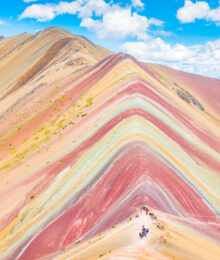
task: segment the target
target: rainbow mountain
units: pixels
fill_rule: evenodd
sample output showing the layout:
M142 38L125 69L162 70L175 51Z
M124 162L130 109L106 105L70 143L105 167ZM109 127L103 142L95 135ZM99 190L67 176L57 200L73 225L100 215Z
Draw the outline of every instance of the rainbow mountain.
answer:
M74 35L60 28L52 27L33 35L25 33L0 40L0 222L0 259L21 260L44 259L155 259L201 259L218 260L220 255L220 221L219 217L220 199L220 80L179 71L162 65L143 63L124 53L114 53L96 44L81 36ZM160 230L146 214L135 212L144 204L153 211L166 230ZM151 228L147 239L139 239L138 231L144 223Z

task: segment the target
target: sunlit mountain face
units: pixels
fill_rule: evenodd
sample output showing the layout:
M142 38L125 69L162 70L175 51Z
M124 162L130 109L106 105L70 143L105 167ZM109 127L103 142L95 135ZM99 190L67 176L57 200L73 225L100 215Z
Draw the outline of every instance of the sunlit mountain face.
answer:
M94 43L85 37L74 35L67 31L56 27L51 27L34 34L25 33L1 39L0 46L0 259L20 260L47 259L175 259L218 260L220 253L220 229L219 210L220 180L220 80L183 72L161 65L141 62L126 53L114 53Z

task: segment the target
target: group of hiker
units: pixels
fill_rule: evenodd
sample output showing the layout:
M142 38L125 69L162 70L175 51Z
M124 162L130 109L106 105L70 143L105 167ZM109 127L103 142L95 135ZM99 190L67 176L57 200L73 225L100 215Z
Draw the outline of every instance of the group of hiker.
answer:
M149 232L149 228L144 228L146 227L142 226L142 232L139 233L139 236L142 240L144 236L145 238ZM148 215L148 212L149 214L150 216L152 216L150 215L154 213L150 213L149 213L149 210L145 205L145 201L144 203L144 206L142 207L141 208L141 213L142 211L146 212L146 215ZM136 211L136 217L139 217L139 215Z
M142 231L143 232L139 233L139 237L142 239L144 237L146 237L149 232L149 228L146 229L143 225L142 227Z
M149 213L149 217L150 216L152 220L156 220L158 218L153 214L155 213Z
M152 220L157 220L157 218L155 214L151 212L150 211L146 206L144 201L144 204L140 209L142 213L143 211L147 214L145 215L149 215ZM146 227L142 226L142 232L139 233L139 237L142 239L144 237L146 237L149 232L149 228L144 228ZM164 230L165 227L158 221L156 221L157 228L161 230ZM139 217L139 215L137 211L136 212L136 217Z
M137 218L138 218L144 211L146 215L150 215L148 216L153 220L153 224L159 229L162 231L163 230L165 230L165 226L158 220L156 215L147 207L146 208L146 204L144 201L143 206L136 208L136 212L134 216ZM148 229L150 228L145 228L145 226L142 226L142 230L139 234L139 238L142 239L147 236L150 230ZM159 242L165 245L167 245L167 239L163 236L165 235L161 235L159 238ZM129 221L132 221L133 219L133 217L131 217L130 216ZM168 234L167 231L166 234Z

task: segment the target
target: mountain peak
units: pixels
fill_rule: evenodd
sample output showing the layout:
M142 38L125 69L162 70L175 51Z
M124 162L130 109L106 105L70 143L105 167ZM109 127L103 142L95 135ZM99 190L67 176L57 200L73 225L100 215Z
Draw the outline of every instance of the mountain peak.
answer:
M52 26L54 27L49 27L36 33L36 35L41 35L48 34L55 35L59 34L57 35L62 35L68 37L72 37L72 33L68 31L58 27Z

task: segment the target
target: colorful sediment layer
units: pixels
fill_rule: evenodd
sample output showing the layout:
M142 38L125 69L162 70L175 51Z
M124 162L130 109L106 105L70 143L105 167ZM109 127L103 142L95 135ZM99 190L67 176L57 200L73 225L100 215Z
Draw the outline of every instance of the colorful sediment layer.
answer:
M219 259L220 225L219 215L220 197L220 81L174 70L163 66L140 63L132 57L122 53L113 54L85 39L56 28L51 28L32 36L25 34L0 41L0 98L0 121L1 125L0 148L0 259L96 259L100 257L107 259ZM136 227L140 224L140 219L126 225L126 221L144 201L159 214L166 224L169 235L168 243L165 247L158 242L159 231L155 230L151 239L139 243ZM108 254L102 254L101 250L107 250ZM87 245L91 238L92 246ZM116 230L111 228L117 224Z

